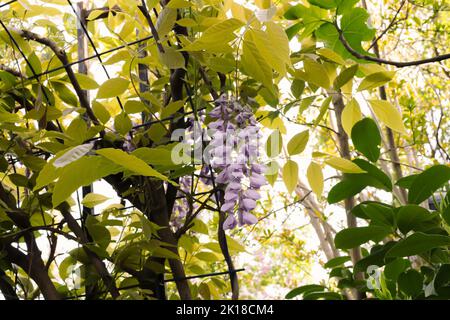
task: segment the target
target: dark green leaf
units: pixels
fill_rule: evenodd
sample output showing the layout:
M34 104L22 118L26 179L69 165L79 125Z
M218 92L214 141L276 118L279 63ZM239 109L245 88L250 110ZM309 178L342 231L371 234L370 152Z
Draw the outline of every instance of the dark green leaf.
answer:
M377 245L372 248L370 254L357 262L354 267L354 272L365 272L370 265L376 265L381 267L386 263L385 258L386 253L394 246L396 242L390 241L383 245Z
M291 299L295 297L296 296L301 295L307 293L313 292L322 291L326 288L320 285L312 284L311 285L307 285L301 286L290 291L285 297L287 299Z
M352 259L348 256L340 256L342 257L337 257L330 260L323 266L326 268L332 268L343 265L346 262L350 261Z
M356 247L371 240L375 242L379 242L384 238L391 233L391 229L379 226L368 226L366 227L358 227L345 229L337 233L335 237L335 244L337 248L344 249L348 249Z
M412 269L400 274L398 278L398 282L399 290L400 290L409 296L414 297L418 295L422 290L423 286L423 276L417 271L413 269Z
M423 225L423 222L427 221L435 217L427 210L417 205L407 205L402 207L401 207L397 213L397 224L400 231L405 234L411 230L415 231L420 230Z
M381 137L378 127L374 121L370 118L364 118L356 123L352 128L351 137L354 145L356 149L365 155L370 161L375 162L377 161L380 155L380 151Z
M450 237L448 236L432 234L426 234L421 232L417 232L400 241L393 247L390 249L386 255L388 257L400 257L411 256L423 253L437 247L450 246Z
M389 279L396 281L399 275L407 269L407 268L411 266L411 262L409 260L405 259L398 258L394 260L386 264L386 265L384 269L384 275Z
M450 167L443 165L437 165L427 169L418 175L414 180L411 185L408 195L408 202L411 203L418 204L425 200L432 195L435 191L441 187L450 180Z

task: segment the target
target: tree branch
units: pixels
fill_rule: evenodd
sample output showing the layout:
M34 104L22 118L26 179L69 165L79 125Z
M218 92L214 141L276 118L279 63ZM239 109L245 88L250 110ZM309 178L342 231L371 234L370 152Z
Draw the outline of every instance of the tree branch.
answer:
M22 37L26 39L35 41L44 45L50 48L65 67L64 68L73 86L81 105L86 111L89 117L93 122L95 124L99 124L99 122L91 109L90 104L79 83L71 67L66 53L64 49L60 48L55 42L49 39L27 30L16 30L17 33Z
M344 36L343 32L336 23L334 25L338 32L340 42L343 44L347 51L355 57L363 60L370 61L382 64L386 64L395 66L401 68L403 67L416 66L429 63L437 62L445 60L450 59L450 53L433 57L431 58L419 60L404 62L386 60L384 59L362 54L353 49L347 41Z

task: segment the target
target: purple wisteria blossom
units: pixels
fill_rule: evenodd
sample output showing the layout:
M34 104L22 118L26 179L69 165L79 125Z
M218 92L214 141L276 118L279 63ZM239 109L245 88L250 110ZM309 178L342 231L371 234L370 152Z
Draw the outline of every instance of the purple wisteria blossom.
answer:
M216 121L211 122L208 126L213 132L210 144L210 159L211 167L219 174L215 177L217 183L225 186L224 201L220 209L228 214L224 224L224 229L231 229L238 226L256 224L257 218L251 212L256 206L256 202L260 197L258 190L267 183L264 176L265 166L256 162L259 156L259 144L260 135L256 120L251 109L247 106L241 104L233 98L222 95L216 102L216 106L208 115Z

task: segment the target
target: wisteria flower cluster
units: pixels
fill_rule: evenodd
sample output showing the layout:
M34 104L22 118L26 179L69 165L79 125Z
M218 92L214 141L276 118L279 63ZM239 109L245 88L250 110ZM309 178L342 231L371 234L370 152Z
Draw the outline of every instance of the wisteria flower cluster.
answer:
M218 172L215 182L224 186L224 202L220 209L228 214L224 224L224 229L232 229L238 226L256 224L257 219L251 212L256 206L256 201L260 198L259 189L267 183L264 176L265 166L257 162L259 155L259 141L261 137L257 123L251 108L240 103L235 98L222 95L216 102L216 106L208 115L215 120L207 125L213 132L210 144L210 165L214 171Z

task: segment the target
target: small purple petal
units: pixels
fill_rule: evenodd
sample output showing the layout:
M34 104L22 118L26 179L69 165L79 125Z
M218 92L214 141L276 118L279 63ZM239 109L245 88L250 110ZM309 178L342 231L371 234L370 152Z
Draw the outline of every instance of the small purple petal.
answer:
M258 220L255 216L248 212L242 212L242 217L241 219L243 224L251 225L257 223L258 221Z
M234 215L233 214L229 214L225 221L224 221L223 225L223 229L226 230L235 228L237 225L237 221Z
M232 208L233 210L235 206L235 202L233 201L229 201L231 202L226 202L222 205L221 209L222 211L227 212L232 211Z

